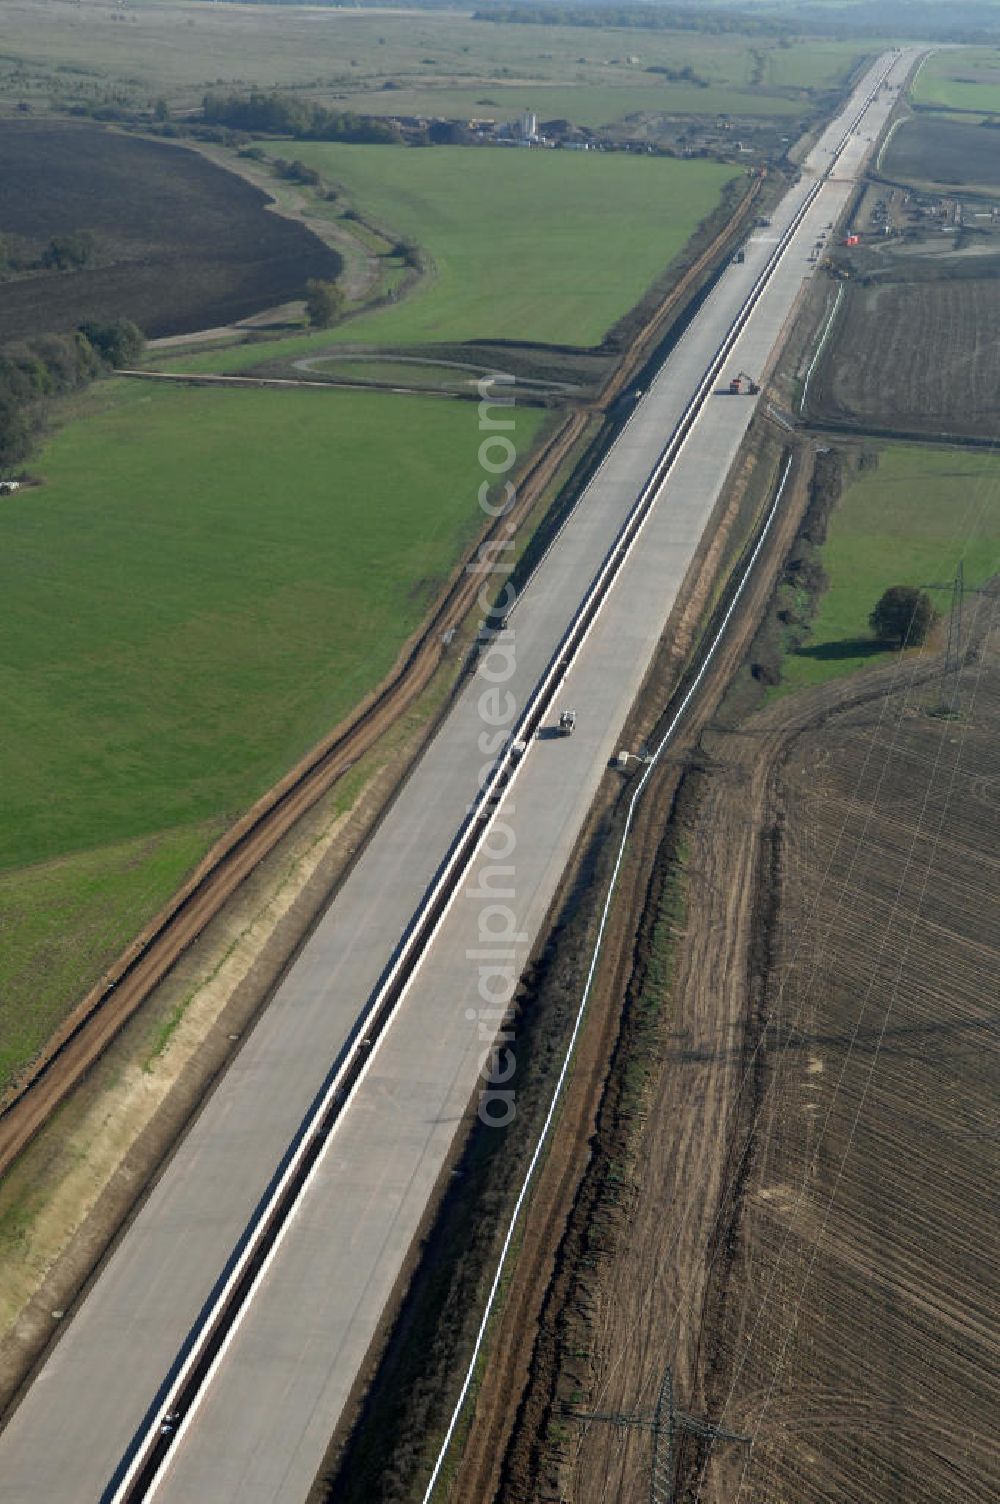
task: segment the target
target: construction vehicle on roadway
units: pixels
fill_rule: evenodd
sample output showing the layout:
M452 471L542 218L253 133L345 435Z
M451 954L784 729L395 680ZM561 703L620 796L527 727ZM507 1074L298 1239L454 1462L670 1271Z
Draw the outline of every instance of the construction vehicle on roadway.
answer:
M733 395L757 395L760 391L760 386L748 373L741 371L729 381L729 393Z
M571 735L575 729L576 721L576 712L573 710L566 710L561 713L559 718L558 727L560 735L567 736Z

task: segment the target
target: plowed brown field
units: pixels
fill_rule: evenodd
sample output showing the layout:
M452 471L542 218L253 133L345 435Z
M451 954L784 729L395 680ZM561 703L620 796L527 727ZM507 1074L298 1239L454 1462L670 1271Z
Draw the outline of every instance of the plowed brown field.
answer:
M566 1411L649 1412L669 1364L679 1406L753 1438L753 1448L680 1439L676 1499L707 1504L978 1504L1000 1493L1000 1437L995 1400L1000 1351L1000 1297L994 1265L999 1154L994 1109L1000 1077L996 1030L1000 969L997 838L1000 825L1000 597L980 597L973 651L961 674L958 716L941 716L940 660L898 660L881 671L779 702L735 732L706 731L697 808L686 829L688 892L662 1061L624 1189L617 1227L592 1228L588 1252L563 1304L549 1302L540 1340L562 1352L562 1375L533 1374L543 1402L523 1404L497 1497L595 1504L649 1496L651 1431L575 1420Z
M833 335L809 385L808 416L846 426L995 438L998 431L996 392L1000 383L1000 349L995 334L1000 314L1000 281L986 277L849 287L833 328Z
M19 238L37 255L51 236L85 231L93 238L93 263L76 271L49 270L4 282L0 311L0 335L5 341L72 329L81 321L129 317L152 337L177 334L233 322L303 295L308 278L336 278L343 263L339 254L293 219L266 211L270 194L190 150L175 145L127 136L91 125L33 119L0 121L0 221L6 234Z
M701 1497L707 1501L912 1504L984 1501L1000 1493L1000 1442L996 1398L1000 1342L1000 1295L995 1266L998 1166L995 1108L1000 1077L997 1001L1000 996L1000 752L1000 614L996 598L981 603L981 652L963 673L957 720L927 714L941 699L938 689L910 687L904 672L890 694L850 709L788 743L772 781L782 856L773 957L761 982L762 1108L749 1140L752 1168L742 1206L726 1208L736 1244L731 1273L719 1262L707 1311L702 1365L709 1409L755 1437L751 1463L728 1451L709 1464Z

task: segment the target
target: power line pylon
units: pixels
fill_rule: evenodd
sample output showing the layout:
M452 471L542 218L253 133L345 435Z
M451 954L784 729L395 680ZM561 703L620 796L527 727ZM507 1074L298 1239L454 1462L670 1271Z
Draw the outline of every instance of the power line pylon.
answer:
M949 618L949 627L946 662L950 665L954 662L955 676L955 692L957 697L957 683L958 671L961 665L963 612L965 587L964 578L964 560L959 560L953 584L951 612Z
M569 1411L573 1418L582 1421L606 1423L621 1429L649 1429L653 1438L649 1499L650 1504L674 1504L675 1443L678 1432L682 1431L714 1442L729 1442L751 1447L751 1438L680 1412L674 1407L671 1368L667 1367L662 1380L656 1403L652 1411L622 1412L597 1412Z
M953 583L951 610L949 615L945 675L945 685L951 684L951 695L949 707L950 714L954 716L958 713L959 690L962 644L962 619L964 600L964 560L959 560Z
M935 582L919 587L928 590L951 590L951 609L949 614L944 677L945 690L942 708L953 716L959 713L959 692L963 647L963 618L966 589L964 577L964 560L959 560L954 578L945 582ZM950 698L948 691L949 683L951 687ZM972 594L981 594L979 590Z

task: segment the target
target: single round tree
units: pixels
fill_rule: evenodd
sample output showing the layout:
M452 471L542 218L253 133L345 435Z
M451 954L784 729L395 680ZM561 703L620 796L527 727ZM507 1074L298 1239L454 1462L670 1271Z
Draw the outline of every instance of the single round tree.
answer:
M309 322L313 327L326 328L337 322L342 312L344 299L342 293L335 283L317 279L310 279L307 284L306 311Z
M145 335L131 320L120 318L106 324L89 321L78 326L79 332L85 336L103 363L114 368L120 368L134 363L142 353L145 346Z
M900 585L886 589L869 617L870 628L880 640L894 644L899 648L922 645L938 616L928 594L917 587Z

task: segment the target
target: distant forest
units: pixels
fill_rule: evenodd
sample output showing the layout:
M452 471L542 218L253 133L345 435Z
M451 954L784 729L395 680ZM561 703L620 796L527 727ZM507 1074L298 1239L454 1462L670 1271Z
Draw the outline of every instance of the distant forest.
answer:
M721 5L665 5L646 3L617 6L583 0L568 6L555 0L516 0L509 4L499 3L484 5L474 12L474 19L497 23L682 31L788 37L790 25L802 33L840 37L869 36L993 43L1000 37L1000 3L996 0L973 0L944 5L938 0L865 0L863 9L853 0L810 5L809 0L756 8L753 13Z
M655 0L623 6L608 5L602 0L578 0L569 6L556 0L516 0L512 3L484 4L473 15L478 20L497 23L730 33L758 36L787 36L790 26L802 34L837 37L868 36L991 44L1000 41L1000 0L882 0L822 0L822 4L801 0L773 0L773 4L756 6L752 13L724 1L718 5L709 0L657 4ZM310 0L311 4L340 8L397 9L400 0ZM432 10L466 9L461 0L407 0L413 8ZM232 0L242 4L299 5L303 0Z
M694 10L683 6L666 6L652 3L615 6L581 3L569 5L539 0L534 3L517 3L497 3L484 6L473 13L473 19L504 24L526 24L599 28L694 31L714 34L735 32L746 35L784 35L787 31L787 20L782 21L773 15L715 8Z

